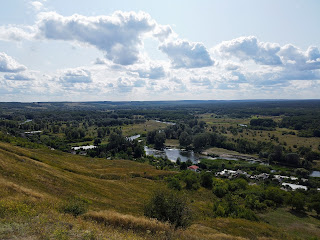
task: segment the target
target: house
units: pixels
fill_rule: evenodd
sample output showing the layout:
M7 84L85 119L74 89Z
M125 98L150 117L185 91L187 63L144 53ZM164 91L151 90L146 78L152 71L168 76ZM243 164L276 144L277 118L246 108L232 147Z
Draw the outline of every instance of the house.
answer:
M232 178L236 176L237 174L237 172L233 170L224 169L223 171L219 172L216 173L216 176L226 177L228 178Z
M300 189L307 190L307 186L295 184L287 183L283 182L282 185L284 190L291 190L296 191L294 190Z
M192 165L187 168L192 171L197 172L199 167L195 165Z

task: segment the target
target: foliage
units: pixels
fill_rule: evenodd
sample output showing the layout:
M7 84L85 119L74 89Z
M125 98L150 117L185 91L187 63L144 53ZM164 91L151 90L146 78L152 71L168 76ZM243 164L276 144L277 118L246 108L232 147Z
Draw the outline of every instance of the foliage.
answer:
M181 196L174 192L162 189L154 193L149 201L145 206L144 212L146 217L155 218L160 221L164 222L168 222L175 226L175 228L182 227L188 227L191 223L191 212L188 206L185 198Z
M169 177L167 181L168 181L168 188L173 189L180 191L182 188L182 187L178 178L174 177Z
M73 198L69 198L68 200L62 208L62 211L65 213L71 214L76 217L79 215L86 213L88 211L89 201L79 197L75 197Z
M206 173L201 173L201 186L209 189L212 189L213 185L212 173L208 172L204 172Z

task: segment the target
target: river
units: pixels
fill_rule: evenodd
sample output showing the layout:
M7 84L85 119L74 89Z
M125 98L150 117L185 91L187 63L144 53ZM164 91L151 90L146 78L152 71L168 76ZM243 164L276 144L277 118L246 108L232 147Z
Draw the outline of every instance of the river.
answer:
M320 177L320 171L314 171L309 175L312 177Z
M152 155L156 157L165 157L167 156L170 161L176 162L176 161L179 156L182 162L186 162L189 158L193 163L198 163L199 158L200 160L200 155L199 155L193 152L195 151L189 150L191 151L182 150L174 148L166 148L162 150L158 150L145 146L144 149L146 153L146 155Z

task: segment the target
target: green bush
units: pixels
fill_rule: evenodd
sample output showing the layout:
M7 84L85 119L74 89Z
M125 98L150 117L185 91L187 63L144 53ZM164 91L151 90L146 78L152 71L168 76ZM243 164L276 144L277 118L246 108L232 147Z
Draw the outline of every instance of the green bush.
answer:
M212 189L213 185L213 183L212 174L208 172L201 174L201 186L209 189Z
M65 213L71 214L76 217L77 216L85 213L88 211L89 201L78 197L74 197L69 199L62 208L62 211Z
M152 218L156 218L157 220L170 223L176 227L174 228L183 227L188 227L191 223L191 212L188 206L185 198L175 192L167 190L162 189L155 192L149 201L145 206L144 212L145 216Z
M170 178L168 180L168 188L173 189L180 191L182 189L179 179L178 179L174 177Z

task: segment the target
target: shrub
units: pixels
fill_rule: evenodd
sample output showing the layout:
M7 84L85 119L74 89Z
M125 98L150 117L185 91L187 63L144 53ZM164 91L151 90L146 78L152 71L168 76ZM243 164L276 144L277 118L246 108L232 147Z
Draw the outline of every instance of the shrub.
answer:
M224 180L216 179L214 185L213 190L212 190L215 195L220 198L224 197L228 192L228 184L223 181Z
M162 189L155 192L148 203L145 206L144 214L148 217L155 218L160 221L164 222L168 222L175 226L175 228L182 227L186 227L190 225L191 221L191 212L187 204L187 200L176 193L171 191Z
M76 217L77 216L85 213L88 211L89 201L78 197L73 197L75 198L70 198L66 204L62 207L63 212L66 213L71 214Z
M180 182L177 178L173 177L171 178L169 178L168 181L168 188L173 189L180 191L182 188Z
M285 199L284 196L284 191L279 189L280 188L272 187L268 187L266 190L265 195L266 193L266 200L270 200L272 201L278 206L282 205Z
M304 211L305 203L305 198L303 194L299 192L295 192L297 193L292 193L291 200L290 199L290 204L292 207L293 208L297 211L302 212L300 211Z
M204 188L212 189L213 185L212 174L207 172L203 174L201 174L201 186L206 187Z

